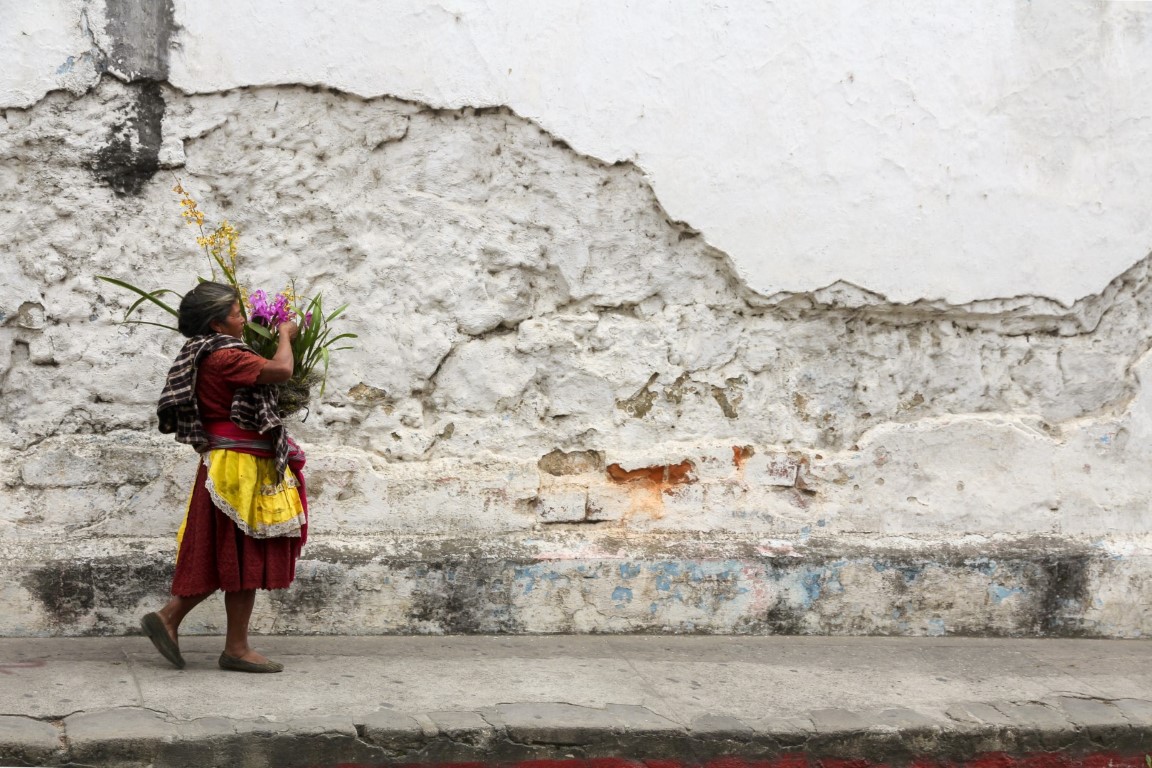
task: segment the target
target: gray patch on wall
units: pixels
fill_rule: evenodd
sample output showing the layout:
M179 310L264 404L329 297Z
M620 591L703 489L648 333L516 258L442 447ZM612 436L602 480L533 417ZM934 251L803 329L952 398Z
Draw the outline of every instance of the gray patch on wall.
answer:
M111 49L107 55L106 67L112 74L129 83L140 81L162 82L168 78L168 53L174 31L174 8L171 2L150 0L106 0L106 19L105 32L111 42Z
M145 82L134 87L137 91L135 110L128 113L110 129L107 142L95 155L91 168L95 176L114 191L117 196L137 195L159 168L159 154L162 137L162 124L165 106L161 85L155 82Z
M115 557L82 561L51 561L29 571L20 582L42 605L55 624L62 628L71 629L82 619L92 615L96 621L81 634L96 635L122 634L123 630L117 617L121 612L135 610L146 597L165 594L172 577L173 565L167 556L150 558Z
M136 88L135 108L126 113L111 128L106 145L97 151L91 167L95 176L119 196L136 195L158 169L165 104L161 85L168 77L168 51L174 31L173 5L169 2L146 0L107 0L105 33L109 37L111 50L107 53L105 65L108 72Z

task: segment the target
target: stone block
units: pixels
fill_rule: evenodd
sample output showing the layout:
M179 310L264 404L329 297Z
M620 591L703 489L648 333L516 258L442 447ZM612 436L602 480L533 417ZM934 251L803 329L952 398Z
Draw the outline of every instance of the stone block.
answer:
M537 509L540 522L553 523L583 522L586 516L588 497L587 491L582 488L558 488L554 489L542 489L539 496Z
M624 518L631 506L632 500L630 493L626 488L617 485L597 484L588 488L586 519L590 521L616 521Z
M1118 699L1111 702L1125 717L1131 724L1139 726L1152 727L1152 701L1136 699Z
M21 763L36 764L47 764L62 747L61 740L62 732L50 724L27 717L11 716L0 716L0 763L9 764Z
M261 719L252 720L238 720L234 722L235 731L240 736L257 736L266 737L284 734L290 732L290 726L288 722L275 720Z
M935 720L911 709L903 708L891 708L861 714L875 726L904 730L940 729L943 725Z
M948 717L957 722L968 725L1002 727L1007 727L1014 724L1010 718L996 708L988 704L977 702L966 702L952 705L944 712Z
M1128 722L1122 711L1110 703L1103 700L1072 697L1059 697L1054 700L1055 705L1060 708L1071 722L1078 726L1085 727L1106 727L1127 726Z
M363 728L364 738L371 743L390 749L405 749L418 744L424 740L424 730L414 718L407 715L389 710L380 710L356 719L356 724Z
M750 725L732 716L709 714L695 718L688 727L693 738L747 741L754 737L755 731Z
M799 747L806 743L816 732L816 727L810 718L803 717L777 717L758 718L749 722L755 732L762 737L766 737L778 745L785 748Z
M1028 702L1024 703L998 703L993 706L1009 717L1014 726L1046 731L1071 729L1072 725L1066 717L1055 708L1042 704Z
M177 732L178 739L184 741L213 741L230 738L236 734L235 722L231 718L215 717L208 717L185 721L180 721L175 724Z
M70 747L70 755L73 762L103 765L151 761L163 745L175 742L179 736L178 728L154 711L136 708L118 708L99 711L78 713L64 719L64 728Z
M285 721L286 731L293 734L306 736L325 735L338 735L353 738L358 736L357 730L351 718L340 716L314 716L303 718L296 718Z
M439 711L426 714L435 726L438 734L446 737L452 741L479 747L486 747L492 741L496 734L496 728L479 713L471 711Z
M747 484L754 487L766 486L791 487L795 485L798 474L799 466L798 462L786 455L778 454L757 453L744 460L745 477Z
M661 716L642 706L634 705L608 704L604 709L618 721L620 727L626 732L637 734L644 733L663 734L684 733L685 729L680 724Z
M854 712L839 708L814 709L808 713L818 733L845 732L861 732L868 729L869 723L860 715Z
M519 703L498 705L497 709L504 722L509 739L522 743L569 745L598 744L611 739L619 726L615 717L605 710L583 707L565 703Z

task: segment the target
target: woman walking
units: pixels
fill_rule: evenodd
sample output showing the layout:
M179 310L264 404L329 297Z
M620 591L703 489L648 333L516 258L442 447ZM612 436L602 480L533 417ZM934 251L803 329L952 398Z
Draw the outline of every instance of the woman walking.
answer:
M248 628L257 589L283 589L293 582L296 562L307 535L307 503L302 471L304 455L286 433L277 413L273 384L289 380L293 371L292 341L298 332L296 322L279 324L277 349L271 360L259 356L240 340L246 322L237 292L229 285L205 281L184 296L179 307L178 329L188 339L171 368L158 407L160 430L193 447L202 456L183 523L178 534L178 552L170 599L163 609L143 616L141 627L160 653L178 668L186 666L178 644L179 625L192 609L216 591L223 590L227 619L226 642L218 663L222 669L249 672L280 672L284 666L265 657L249 645Z

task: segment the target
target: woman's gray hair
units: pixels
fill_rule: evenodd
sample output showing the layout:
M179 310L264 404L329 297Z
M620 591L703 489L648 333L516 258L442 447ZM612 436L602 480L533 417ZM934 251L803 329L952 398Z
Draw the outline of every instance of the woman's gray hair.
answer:
M178 327L181 334L189 338L213 333L212 323L225 321L231 313L232 305L240 301L239 293L230 285L213 282L202 282L184 296L179 306Z

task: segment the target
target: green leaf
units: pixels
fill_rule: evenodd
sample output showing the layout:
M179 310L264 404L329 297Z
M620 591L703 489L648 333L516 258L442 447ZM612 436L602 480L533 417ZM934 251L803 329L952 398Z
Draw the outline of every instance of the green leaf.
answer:
M170 306L164 302L159 300L154 294L161 294L164 292L176 293L167 289L162 289L152 292L148 292L122 280L97 274L96 278L131 291L139 295L144 299L150 301L160 307L174 316L178 316L178 312Z
M136 301L125 313L125 319L129 316L142 304L150 298L148 296L144 296L136 300ZM148 294L152 297L171 293L178 296L181 295L169 289L159 289Z
M323 396L326 386L329 362L329 352L327 348L322 348L320 353L324 364L324 371L319 392L317 396L318 398Z
M345 302L345 304L341 306L335 310L329 315L325 318L325 322L330 322L340 315L348 308L349 304Z
M270 330L259 324L250 321L245 324L245 327L266 339L271 340L275 338Z
M164 328L173 331L179 332L179 329L176 327L159 323L139 320L124 320L119 324L137 324L154 326Z
M324 346L328 346L337 341L344 338L358 338L357 334L346 332L338 335L326 341Z

